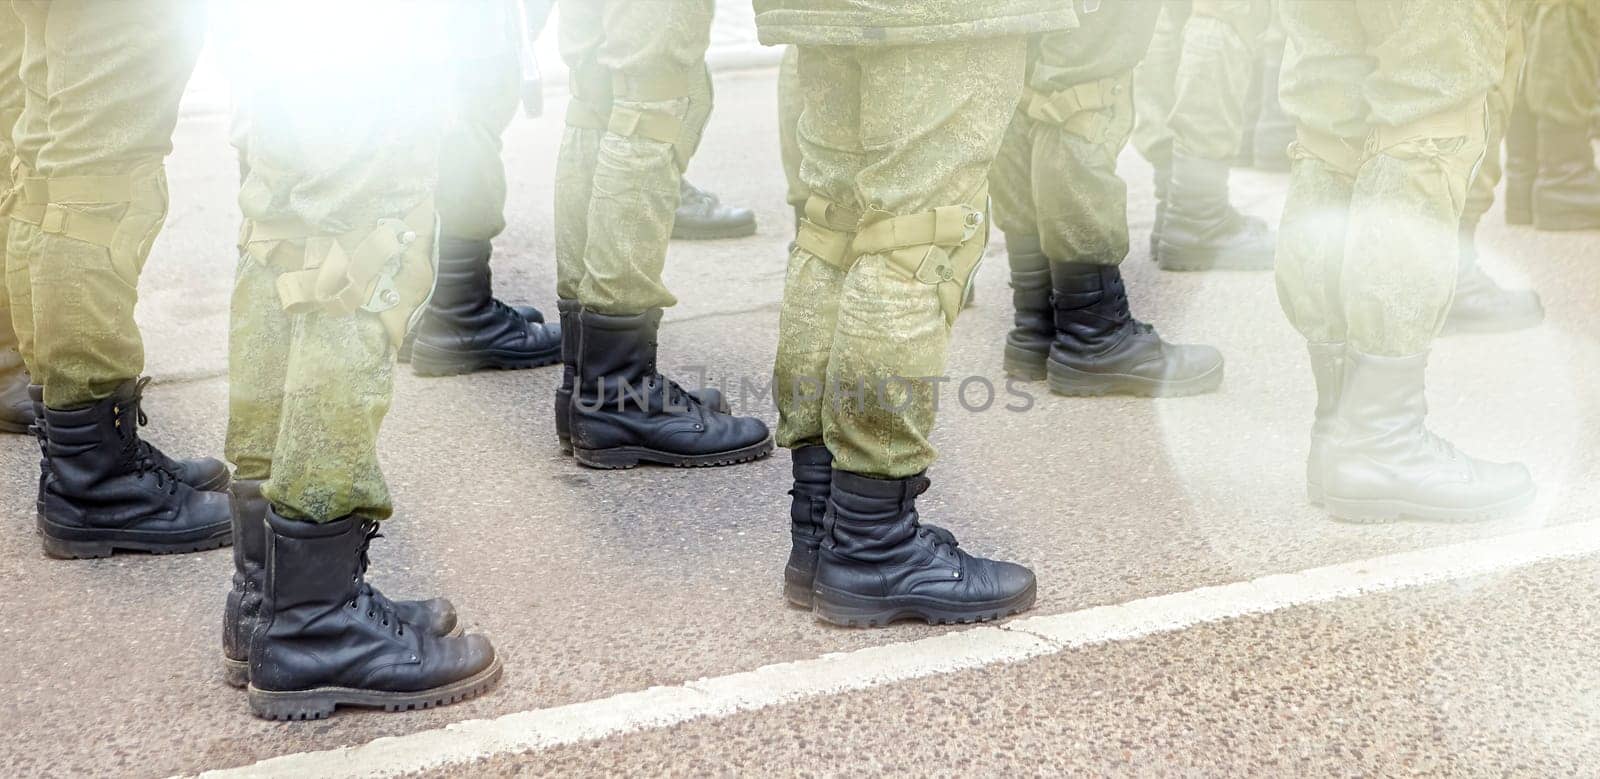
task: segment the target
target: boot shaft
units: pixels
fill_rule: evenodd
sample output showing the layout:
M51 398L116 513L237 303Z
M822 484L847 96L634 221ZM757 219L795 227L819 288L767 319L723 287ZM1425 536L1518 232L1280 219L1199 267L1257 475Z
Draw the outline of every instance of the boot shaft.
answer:
M269 505L265 520L266 578L263 613L284 613L303 609L332 610L355 598L360 586L366 549L377 524L354 516L324 523L286 519Z
M1020 329L1035 331L1047 337L1051 329L1050 312L1051 278L1048 259L1044 256L1038 236L1023 236L1015 238L1007 236L1007 246L1014 306L1015 326Z
M1336 425L1340 445L1375 452L1393 448L1410 447L1422 433L1427 410L1424 385L1424 378L1428 356L1427 352L1401 357L1390 357L1366 354L1347 348L1345 352L1343 378L1336 404Z
M1051 264L1054 327L1058 339L1067 339L1076 345L1089 347L1114 344L1132 319L1119 266L1084 263L1058 263Z
M123 383L108 399L75 409L61 410L44 408L43 427L46 461L52 478L48 481L52 488L69 495L87 495L108 482L129 478L154 482L174 474L158 474L153 462L146 462L139 454L138 430L140 423L139 394L134 381Z
M235 589L261 590L266 564L267 532L266 517L269 506L261 491L264 480L235 480L230 486L234 512L233 535L233 552L235 567L233 582Z
M1317 395L1313 434L1325 433L1334 418L1342 388L1345 344L1308 342L1307 347Z
M439 240L439 255L434 296L430 300L430 310L443 313L468 314L481 307L487 306L492 295L492 278L490 268L492 246L490 241L461 239L444 236Z
M813 445L796 448L791 452L793 480L790 514L792 532L810 537L820 535L825 515L832 482L832 454L825 446Z
M823 546L840 557L854 561L881 564L924 554L911 543L916 537L918 522L914 499L928 488L930 480L921 475L898 479L877 479L845 471L834 470L825 520L827 534Z
M656 375L657 335L662 313L660 309L651 309L641 314L616 316L584 311L578 314L581 335L579 339L577 371L578 391L583 398L614 400L624 387L636 387Z

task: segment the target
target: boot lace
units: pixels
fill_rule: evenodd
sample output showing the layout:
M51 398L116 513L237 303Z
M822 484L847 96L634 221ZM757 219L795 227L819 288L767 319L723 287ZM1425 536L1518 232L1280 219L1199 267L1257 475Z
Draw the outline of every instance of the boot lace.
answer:
M115 403L112 408L116 418L115 425L122 437L123 443L122 454L139 476L148 474L156 476L158 486L170 493L176 489L179 476L170 469L165 461L152 446L138 435L138 429L148 425L148 419L142 408L142 396L144 388L151 381L150 377L141 377L136 384L130 401L135 411L135 429L129 430L123 423L123 403Z
M361 601L365 600L367 605L366 616L368 620L379 620L382 626L387 627L393 626L395 636L403 636L405 624L399 617L397 606L389 599L365 581L365 574L370 566L369 548L372 541L383 536L378 522L369 520L364 527L365 536L358 551L358 567L352 578L357 587L356 593L347 604L350 609L359 609Z

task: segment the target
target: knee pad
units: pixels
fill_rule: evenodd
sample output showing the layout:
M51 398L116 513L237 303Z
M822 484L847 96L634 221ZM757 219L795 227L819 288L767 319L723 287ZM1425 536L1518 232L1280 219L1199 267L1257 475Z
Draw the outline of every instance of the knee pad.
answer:
M97 176L29 177L23 180L25 202L40 208L38 226L41 232L60 236L101 247L108 252L113 270L131 285L136 285L143 263L164 223L168 205L168 193L164 167L160 162L142 164L127 174Z
M856 258L869 254L886 256L890 266L906 276L935 288L948 325L953 325L966 299L968 287L980 264L988 241L989 223L987 218L988 188L986 183L963 204L938 207L929 211L880 219L863 225L851 245L851 255Z

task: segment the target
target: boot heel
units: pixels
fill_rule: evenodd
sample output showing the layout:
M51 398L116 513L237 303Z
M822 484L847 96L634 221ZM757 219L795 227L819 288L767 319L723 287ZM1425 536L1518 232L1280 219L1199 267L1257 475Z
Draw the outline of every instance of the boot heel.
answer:
M640 463L641 459L637 453L627 448L603 449L586 449L574 446L572 450L572 454L580 464L597 469L629 469L637 467Z
M1046 378L1046 356L1008 344L1004 351L1003 369L1009 376L1031 381L1042 380Z
M223 656L223 680L228 686L238 689L243 689L247 687L249 682L249 664L247 660L237 660Z
M814 603L812 583L804 580L802 576L794 575L786 566L784 590L785 597L790 604L800 608L811 609Z
M299 692L273 692L260 690L251 685L247 692L248 700L252 713L259 718L279 721L324 719L332 715L336 707L336 702L331 696L313 691Z
M113 553L113 544L103 541L74 541L55 538L47 534L41 529L39 534L46 554L51 557L61 559L86 559L110 557Z

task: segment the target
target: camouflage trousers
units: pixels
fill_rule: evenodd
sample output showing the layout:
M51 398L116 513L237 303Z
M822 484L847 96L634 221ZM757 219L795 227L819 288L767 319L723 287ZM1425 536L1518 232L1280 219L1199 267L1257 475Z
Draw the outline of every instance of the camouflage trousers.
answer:
M1280 94L1285 111L1297 121L1290 186L1279 236L1277 276L1280 303L1294 326L1311 342L1347 342L1364 353L1404 357L1426 351L1447 314L1457 276L1459 223L1471 179L1485 149L1485 101L1490 90L1503 76L1506 53L1506 0L1288 0L1280 8L1288 40Z
M131 0L109 4L92 0L15 0L12 7L24 30L19 71L25 94L21 114L13 126L14 162L6 252L6 284L20 348L35 381L43 384L48 407L75 408L108 397L115 387L143 371L144 349L133 315L139 277L166 216L168 200L164 165L177 119L179 100L198 54L204 30L204 5L182 0Z
M987 237L986 178L1021 90L1027 46L1023 38L1004 38L970 42L866 47L799 47L797 67L805 107L797 129L802 158L800 176L810 193L786 277L773 386L780 413L778 442L787 448L824 443L833 454L836 468L875 477L899 478L925 471L936 455L930 440L950 332Z
M1534 0L1528 19L1528 53L1524 84L1528 105L1540 120L1571 126L1587 126L1595 113L1600 90L1596 74L1600 69L1600 0Z
M24 367L12 315L10 297L4 275L6 266L5 251L10 222L10 209L15 184L12 172L16 157L12 133L26 100L19 74L24 38L21 22L14 14L9 3L0 2L0 376L6 376Z
M562 55L572 72L571 95L556 172L555 215L558 297L579 300L585 308L607 314L624 315L676 304L661 278L678 200L681 175L698 144L712 105L711 81L704 63L715 3L711 0L562 0L559 5Z
M1146 60L1136 69L1135 88L1137 122L1132 141L1144 157L1161 165L1175 151L1188 157L1215 160L1229 159L1239 150L1245 131L1247 99L1273 9L1270 0L1166 0Z
M506 176L502 156L502 135L515 116L521 101L520 30L515 23L514 7L497 17L487 14L460 34L453 48L453 80L449 87L444 138L441 144L437 203L442 235L474 241L490 241L505 229ZM485 5L513 5L519 0L491 0ZM510 25L498 30L492 23L504 19Z
M281 41L259 40L245 55L265 65L239 87L250 115L238 124L245 171L238 201L244 216L230 317L229 408L226 453L240 479L264 480L263 493L279 513L292 518L326 523L352 514L382 520L393 511L377 453L378 432L391 402L395 350L432 291L438 223L433 203L440 165L441 117L414 107L447 104L452 65L417 53L434 50L439 27L429 16L440 8L417 2L389 10L410 15L401 29L410 37L394 40L394 28L329 30L329 36L383 35L353 50L388 52L386 57L324 62L281 51ZM259 6L257 12L273 13L275 6Z
M1500 150L1509 126L1513 110L1526 99L1520 89L1526 57L1526 18L1532 0L1509 0L1506 13L1507 34L1505 63L1499 79L1489 92L1486 102L1486 152L1469 188L1461 220L1463 240L1471 240L1473 229L1493 204L1494 191L1503 175ZM1460 256L1463 264L1475 261L1475 253L1463 251Z

